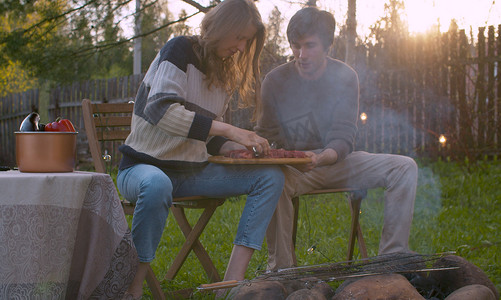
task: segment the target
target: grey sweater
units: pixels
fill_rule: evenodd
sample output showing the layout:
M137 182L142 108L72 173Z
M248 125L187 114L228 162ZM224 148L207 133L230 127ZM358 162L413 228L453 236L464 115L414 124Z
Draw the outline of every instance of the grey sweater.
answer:
M255 129L258 134L288 150L312 151L319 153L327 148L333 148L338 154L338 161L343 159L353 150L357 127L357 122L359 99L359 83L357 74L352 68L340 61L328 58L326 71L319 80L309 81L301 78L294 66L294 61L287 63L276 68L267 75L262 86L262 92L263 110L259 117Z

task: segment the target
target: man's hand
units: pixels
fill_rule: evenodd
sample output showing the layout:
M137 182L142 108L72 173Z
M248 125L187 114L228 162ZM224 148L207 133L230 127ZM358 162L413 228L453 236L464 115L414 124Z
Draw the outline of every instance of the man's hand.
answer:
M309 151L305 151L307 152L304 152L307 157L311 158L311 162L307 164L293 165L292 166L298 170L302 172L307 172L313 169L317 166L317 155L313 152Z
M311 158L311 162L307 164L303 165L294 165L295 168L302 172L307 172L315 168L336 163L338 156L336 151L330 148L327 148L319 154L315 154L314 152L308 151L304 151L307 157Z

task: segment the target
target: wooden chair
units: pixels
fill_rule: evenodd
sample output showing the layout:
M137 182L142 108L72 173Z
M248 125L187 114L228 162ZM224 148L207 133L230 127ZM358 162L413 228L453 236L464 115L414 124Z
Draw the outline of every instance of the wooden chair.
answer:
M344 193L348 193L348 197L351 211L351 226L348 245L347 261L352 260L355 246L355 240L358 240L359 250L362 258L368 258L365 242L359 223L359 217L361 205L361 201L366 197L368 191L351 188L341 188L339 189L325 189L312 191L303 195L310 195L327 194L343 192ZM292 198L294 209L293 245L296 245L297 226L299 207L299 197Z
M181 249L175 258L165 277L170 280L174 279L192 249L212 282L219 282L221 278L206 250L200 242L199 238L218 206L224 204L225 198L211 198L200 196L174 198L171 211L186 239ZM82 104L83 118L89 146L94 166L97 172L106 173L106 164L103 156L102 145L108 143L123 142L129 134L134 103L93 103L88 99L83 99ZM155 299L165 299L165 296L151 267L146 279ZM189 223L185 213L185 208L204 209L193 227ZM123 200L124 214L133 215L134 205Z

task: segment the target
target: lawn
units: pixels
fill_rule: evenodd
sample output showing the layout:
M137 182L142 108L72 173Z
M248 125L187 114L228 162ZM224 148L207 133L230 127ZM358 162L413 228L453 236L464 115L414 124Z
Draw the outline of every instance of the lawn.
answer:
M501 258L500 247L501 239L498 233L501 229L501 162L496 160L475 163L442 161L431 163L420 162L419 182L410 241L411 249L423 254L429 254L453 251L482 269L501 292ZM323 263L345 261L350 223L350 215L348 202L343 194L333 195L307 196L301 197L300 205L296 251L299 265L309 265ZM201 241L208 251L222 277L232 248L232 242L245 199L244 197L229 198L216 212L202 236ZM369 256L376 256L383 219L383 190L370 190L367 197L362 204L360 222L367 246ZM174 257L185 240L173 217L169 215L163 237L152 266L158 278L163 278ZM181 289L195 288L201 284L208 283L208 278L192 252L173 281L161 281L165 293ZM255 252L246 275L246 279L253 279L257 272L266 268L266 244L263 244L263 250ZM212 299L210 295L194 292L192 299ZM201 211L190 209L188 213L189 220L194 220ZM149 291L145 284L145 299L151 299ZM308 251L313 245L315 250Z

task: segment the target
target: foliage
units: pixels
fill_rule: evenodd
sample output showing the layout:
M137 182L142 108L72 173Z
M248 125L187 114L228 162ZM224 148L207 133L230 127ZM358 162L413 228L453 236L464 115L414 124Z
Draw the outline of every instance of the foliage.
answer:
M8 86L3 84L4 80L0 81L2 94L25 90L28 86L19 84L21 80L35 78L41 81L49 81L64 84L83 80L127 76L132 73L132 49L130 44L131 38L125 38L120 25L126 20L134 17L129 8L132 0L113 1L109 0L61 0L55 1L45 0L24 2L12 0L0 3L0 68L1 76L11 79ZM172 35L191 34L191 28L184 23L189 16L184 11L179 15L179 20L173 21L168 9L167 0L142 0L141 5L141 33L143 72L147 67L161 47ZM12 74L13 64L20 73Z
M4 66L10 61L19 62L25 71L42 80L51 80L60 83L67 83L97 76L109 76L108 72L113 66L123 62L125 58L129 54L126 45L121 44L123 40L120 27L116 25L115 19L121 16L120 10L129 1L91 0L84 2L76 0L60 0L56 1L43 0L39 1L27 1L25 5L18 6L15 1L10 2L1 12L0 17L3 25L0 32L0 65ZM103 54L103 49L113 49ZM121 75L121 71L110 75Z
M474 163L428 162L420 162L420 172L413 224L411 231L410 246L412 250L425 254L440 253L453 251L479 267L486 273L497 289L501 291L501 270L500 241L498 233L501 229L501 191L498 187L501 180L501 161L493 160ZM322 263L345 261L350 220L348 203L340 193L335 195L301 196L296 251L299 266ZM224 272L232 247L231 241L236 231L236 227L243 208L245 197L236 197L228 200L218 209L201 237L201 242L207 249L220 273ZM376 256L383 219L383 190L371 190L367 198L363 202L360 222L370 256ZM185 239L172 216L169 216L156 259L151 265L159 278L164 275ZM187 288L196 288L199 284L207 283L208 279L195 255L191 252L176 278L172 281L162 281L163 288L166 293ZM246 275L247 280L254 278L256 273L265 269L267 256L266 243L261 250L255 252ZM213 299L212 295L195 292L192 299ZM187 210L189 220L193 222L200 212L196 210ZM149 299L149 289L145 286L145 298ZM334 287L340 283L332 282ZM313 245L315 250L311 251Z
M77 41L78 48L74 50L77 53L85 49L85 53L76 55L82 58L82 64L78 66L77 73L81 72L84 77L93 79L125 76L131 74L132 64L131 53L128 44L123 36L122 30L116 23L116 19L121 17L120 8L121 2L111 1L85 9L80 10L77 16L75 17L78 30L71 35L72 40L80 40L82 30L86 36L87 34L88 43L79 44ZM92 30L88 31L84 30L90 26Z
M385 15L378 20L375 24L370 27L371 32L368 38L373 40L379 43L390 43L404 36L408 35L408 27L406 23L402 18L402 13L405 7L404 2L400 0L389 0L388 3L385 3Z
M190 26L186 24L186 20L188 16L187 12L183 9L180 13L178 17L179 20L183 20L176 24L172 27L173 36L189 35L194 34L193 30Z
M163 27L159 30L155 30L165 24L167 24L173 18L167 8L167 0L157 1L145 7L141 19L141 32L153 32L142 38L141 42L142 54L141 58L142 60L142 72L146 72L149 66L162 46L171 38L174 32L173 27L175 27L180 31L184 33L183 30L188 31L190 30L185 28L181 29L184 24L184 22L179 23L174 26ZM185 14L179 17L186 17L186 14Z
M19 62L8 61L6 65L0 68L0 97L3 97L9 94L17 93L33 88L35 84L35 80L31 79L32 77L25 71L21 67Z

